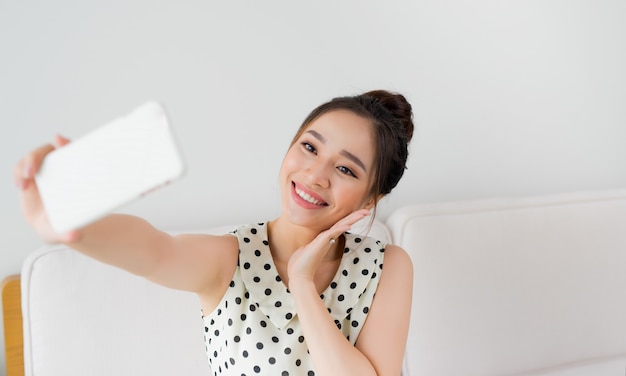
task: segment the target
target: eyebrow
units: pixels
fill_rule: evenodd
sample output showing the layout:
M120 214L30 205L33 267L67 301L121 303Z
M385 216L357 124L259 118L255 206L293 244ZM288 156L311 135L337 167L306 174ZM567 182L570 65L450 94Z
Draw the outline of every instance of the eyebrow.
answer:
M352 161L360 167L363 171L367 173L367 170L363 162L355 155L344 149L342 149L339 153ZM326 138L316 131L314 130L308 130L304 133L308 133L310 134L315 138L324 144L327 142Z

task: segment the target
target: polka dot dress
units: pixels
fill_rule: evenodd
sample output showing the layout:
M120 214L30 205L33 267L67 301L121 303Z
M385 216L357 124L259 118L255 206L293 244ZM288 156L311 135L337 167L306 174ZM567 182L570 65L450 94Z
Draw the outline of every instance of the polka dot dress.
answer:
M229 288L215 310L203 318L205 326L204 337L209 364L214 375L314 375L315 371L299 321L293 298L278 274L269 249L266 222L241 227L232 233L239 239L239 262ZM384 251L384 244L371 238L346 233L345 249L339 268L329 287L320 295L337 327L352 344L356 342L370 308L382 271Z

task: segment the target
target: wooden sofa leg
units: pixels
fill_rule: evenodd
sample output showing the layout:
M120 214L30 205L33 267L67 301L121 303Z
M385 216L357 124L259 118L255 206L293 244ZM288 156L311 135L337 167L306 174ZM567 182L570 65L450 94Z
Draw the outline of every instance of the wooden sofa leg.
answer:
M2 282L2 303L4 327L5 343L6 376L24 376L23 338L22 316L21 303L20 275L12 275L5 278Z

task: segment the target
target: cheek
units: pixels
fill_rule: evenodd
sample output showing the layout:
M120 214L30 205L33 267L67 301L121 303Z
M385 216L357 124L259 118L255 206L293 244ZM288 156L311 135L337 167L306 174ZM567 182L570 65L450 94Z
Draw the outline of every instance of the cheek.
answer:
M297 157L294 152L290 149L284 158L280 168L280 177L282 178L286 178L299 164Z
M339 187L335 186L340 189L337 189L336 193L338 198L343 202L348 210L353 211L357 210L364 207L368 201L369 193L368 187L349 185Z

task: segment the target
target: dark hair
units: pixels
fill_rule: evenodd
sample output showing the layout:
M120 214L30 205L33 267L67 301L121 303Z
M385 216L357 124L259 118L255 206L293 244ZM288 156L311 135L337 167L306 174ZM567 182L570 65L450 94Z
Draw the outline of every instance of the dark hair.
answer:
M375 90L354 96L337 97L315 108L304 120L292 142L292 146L310 123L325 113L335 110L348 110L371 121L376 139L376 156L374 180L369 195L376 200L382 195L388 194L398 183L404 172L408 155L408 145L412 138L414 129L412 107L403 95L383 90Z

